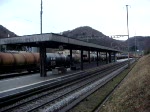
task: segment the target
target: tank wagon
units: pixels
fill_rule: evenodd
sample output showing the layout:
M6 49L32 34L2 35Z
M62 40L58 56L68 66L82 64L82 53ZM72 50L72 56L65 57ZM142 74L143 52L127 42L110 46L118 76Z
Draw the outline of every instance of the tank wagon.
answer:
M15 71L19 72L18 71L26 70L25 69L28 71L35 70L38 68L39 64L39 54L37 53L30 53L24 52L26 53L0 53L0 73L6 73Z
M70 66L70 58L67 56L63 54L53 53L47 53L46 56L46 65L48 69L49 69L61 66L68 67Z
M121 55L117 55L117 60L122 59L128 58L128 54L119 54ZM129 58L134 58L130 56L129 56Z
M81 55L77 53L78 54L72 54L73 61L74 63L78 63L81 62ZM83 54L83 61L86 62L88 61L88 56L85 54ZM71 56L69 55L68 55L69 57Z

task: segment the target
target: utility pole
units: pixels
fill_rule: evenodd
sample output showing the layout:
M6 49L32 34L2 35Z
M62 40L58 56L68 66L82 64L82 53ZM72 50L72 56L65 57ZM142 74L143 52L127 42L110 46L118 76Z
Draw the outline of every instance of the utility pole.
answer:
M130 5L126 5L127 15L127 30L128 40L127 45L128 43L128 67L130 67L129 54L129 32L128 19L128 6Z
M42 4L42 0L41 1L41 5L40 18L40 32L42 35L42 12L43 14L42 8L43 10ZM32 52L39 52L39 49L36 47L32 47Z
M40 16L41 20L40 18L41 22L40 20L41 25L40 30L42 35L42 12L43 14L42 8L43 10L42 4L42 0L41 1L41 7Z
M136 35L135 38L135 59L136 57L136 52L137 50L136 45L137 47L136 42Z

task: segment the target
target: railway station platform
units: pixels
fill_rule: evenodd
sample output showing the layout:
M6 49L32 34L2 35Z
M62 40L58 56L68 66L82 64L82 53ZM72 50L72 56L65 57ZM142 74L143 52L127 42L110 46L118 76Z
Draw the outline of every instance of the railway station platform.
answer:
M48 71L47 73L47 77L40 77L40 75L39 75L40 73L36 73L29 75L25 76L21 76L7 79L4 79L0 80L0 95L5 92L14 90L25 87L34 85L40 83L47 81L53 80L59 77L60 77L73 74L78 73L83 71L79 69L80 70L74 70L76 71L68 69L67 68L67 72L66 73L58 74L52 74L52 71ZM90 63L85 63L84 66L85 69L84 70L91 68L97 67L96 62L91 62L93 63L88 64ZM100 63L102 64L98 64L100 65L104 65L104 63ZM75 66L79 66L78 64Z
M47 77L40 77L40 75L39 75L40 73L36 73L29 75L25 76L21 76L13 78L0 80L0 93L7 91L13 90L15 89L24 87L32 85L46 81L52 80L59 77L75 73L80 72L79 70L77 71L73 71L67 70L67 73L63 74L52 74L52 72L50 71L47 72Z

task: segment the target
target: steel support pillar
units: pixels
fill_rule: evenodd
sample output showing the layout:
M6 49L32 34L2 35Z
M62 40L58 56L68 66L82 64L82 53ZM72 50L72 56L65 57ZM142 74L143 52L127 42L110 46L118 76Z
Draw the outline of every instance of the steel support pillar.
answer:
M81 49L81 70L83 70L83 49Z
M108 56L106 51L106 64L108 64Z
M99 62L101 63L102 62L101 53L100 51L99 53Z
M116 53L114 51L114 62L116 62Z
M91 63L90 54L90 49L88 52L88 59L89 63Z
M70 68L73 64L73 63L72 60L73 62L72 55L72 49L70 49Z
M97 67L99 65L98 60L99 60L98 51L97 52Z
M45 67L46 63L46 47L42 44L40 44L39 53L40 51L40 76L42 77L46 77L47 76L46 71L46 65Z
M113 62L112 61L111 56L111 52L109 52L109 63Z

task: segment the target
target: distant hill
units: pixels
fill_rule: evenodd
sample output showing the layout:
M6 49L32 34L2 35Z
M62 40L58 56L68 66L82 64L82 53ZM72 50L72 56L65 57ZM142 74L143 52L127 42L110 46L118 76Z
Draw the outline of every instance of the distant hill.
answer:
M65 36L78 39L85 41L86 41L97 44L104 46L110 47L118 49L121 48L119 49L123 49L124 46L126 46L126 43L123 42L118 40L113 39L105 35L101 32L94 29L88 26L82 26L84 27L79 27L75 29L67 31L63 31L65 32L61 33Z
M107 36L102 33L88 26L83 26L85 27L79 27L73 30L65 31L63 33L64 36L72 37L77 38L82 38L86 36L98 37L96 36L101 37L105 37Z
M86 41L97 44L104 46L113 48L122 50L126 50L127 52L127 42L129 41L129 46L130 52L134 52L135 51L135 47L139 52L140 50L140 52L149 50L150 52L150 36L143 37L143 36L130 37L129 40L124 41L121 41L113 39L105 35L101 32L94 29L88 26L82 26L84 27L79 27L72 30L70 30L62 32L62 35L73 38L79 39L85 41ZM135 41L136 42L136 46L135 43ZM136 41L135 40L136 38Z
M1 25L0 26L0 38L12 37L17 36L17 35L6 28Z
M5 26L0 25L0 39L5 38L12 37L16 37L17 35L13 32L4 27ZM0 51L11 50L22 50L26 48L18 45L12 45L2 46L4 45L0 46Z
M140 51L144 51L143 50L145 51L150 50L150 36L144 36L146 37L140 36L137 36L129 38L130 51L134 51L135 49L135 48ZM126 43L128 41L127 39Z

